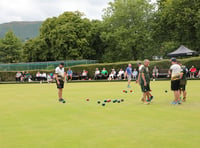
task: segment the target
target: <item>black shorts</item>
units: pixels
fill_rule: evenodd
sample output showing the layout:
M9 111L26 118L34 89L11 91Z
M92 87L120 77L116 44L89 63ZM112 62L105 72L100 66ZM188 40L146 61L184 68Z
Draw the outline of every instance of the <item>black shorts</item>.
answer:
M181 80L180 81L179 89L182 91L185 91L187 82L187 80L185 79Z
M56 82L57 88L60 89L64 88L64 81L60 79L59 80L60 84L57 83L57 80Z
M171 81L171 89L172 91L176 91L179 90L180 82L180 80L175 80Z
M186 85L180 85L179 88L180 89L178 90L185 91Z
M141 91L144 93L150 91L150 84L148 82L146 86L143 85L145 84L140 84L141 88Z

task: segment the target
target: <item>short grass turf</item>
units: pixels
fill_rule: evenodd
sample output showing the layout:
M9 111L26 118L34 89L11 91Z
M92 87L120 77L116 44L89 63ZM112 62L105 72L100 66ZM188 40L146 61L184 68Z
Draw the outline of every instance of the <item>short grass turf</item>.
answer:
M154 99L150 105L144 105L140 100L141 96L140 87L132 81L131 89L127 89L127 82L118 82L66 83L62 94L68 103L63 104L58 102L57 95L57 90L55 84L0 84L0 148L90 148L170 148L196 148L200 147L200 85L200 81L196 81L188 81L187 89L188 93L187 101L181 105L171 105L170 103L173 99L173 94L170 90L170 81L153 81L151 84L152 92ZM119 103L108 103L104 106L96 102L99 100L103 101L106 99L123 99L126 101ZM123 93L123 90L127 90L129 93ZM86 101L87 97L91 100ZM133 93L129 92L133 89ZM168 92L164 93L166 89Z

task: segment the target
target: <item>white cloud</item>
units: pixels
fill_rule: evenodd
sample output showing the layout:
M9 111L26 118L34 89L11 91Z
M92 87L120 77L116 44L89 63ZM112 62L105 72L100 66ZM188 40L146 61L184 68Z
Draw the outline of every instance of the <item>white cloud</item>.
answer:
M1 0L0 3L0 23L3 23L13 21L33 21L44 20L49 17L57 16L61 14L66 11L77 11L77 10L84 13L85 14L87 18L94 19L100 19L103 14L102 10L107 7L109 2L115 0Z

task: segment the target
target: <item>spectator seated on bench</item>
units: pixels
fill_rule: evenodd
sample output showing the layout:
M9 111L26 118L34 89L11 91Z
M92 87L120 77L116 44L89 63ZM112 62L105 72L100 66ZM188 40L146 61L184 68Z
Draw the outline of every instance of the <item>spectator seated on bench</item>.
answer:
M66 74L66 79L68 80L72 80L73 75L73 71L69 68Z
M94 74L94 80L97 79L101 79L102 76L99 69L97 67Z
M190 78L195 78L197 70L193 65L189 70L190 74Z
M37 71L35 79L37 81L41 81L42 79L42 75L39 71L38 73Z
M28 71L24 73L23 81L26 81L31 82L32 81L32 77L30 73Z
M101 70L102 79L107 79L108 75L108 72L104 67L102 71Z
M88 75L88 71L84 70L83 71L81 75L80 74L80 79L83 80L87 80L88 78L87 73Z
M51 74L47 74L47 82L49 83L53 82L53 76L52 78Z
M115 69L112 69L112 70L108 78L109 82L111 80L114 80L116 77L116 73Z
M49 74L52 80L54 79L54 75L55 74L51 73Z
M154 79L158 78L159 73L157 68L158 67L154 66L152 74L153 79Z
M124 74L124 70L122 69L121 68L117 75L117 78L121 80L122 78L123 80Z
M136 68L134 68L133 73L133 79L136 80L138 75L138 70L137 72Z
M21 73L21 82L24 82L25 76L25 72L23 70Z
M42 81L46 81L47 79L47 75L44 71L41 76L42 76Z
M17 82L20 82L21 80L21 76L22 76L21 72L17 71L19 72L17 72L15 77Z

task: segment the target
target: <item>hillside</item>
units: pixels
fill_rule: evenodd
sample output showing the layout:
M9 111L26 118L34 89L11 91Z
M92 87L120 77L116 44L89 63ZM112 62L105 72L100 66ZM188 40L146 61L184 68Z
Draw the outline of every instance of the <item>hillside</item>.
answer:
M3 38L5 34L8 30L13 30L16 36L20 38L21 40L25 40L28 39L33 38L39 35L39 29L42 23L41 21L34 21L32 22L12 22L8 23L0 24L0 38Z

